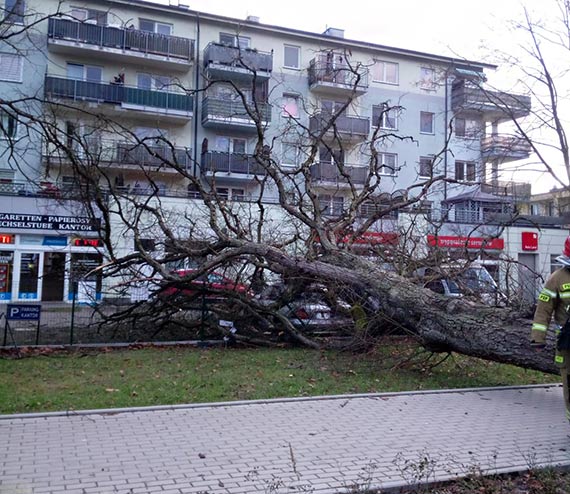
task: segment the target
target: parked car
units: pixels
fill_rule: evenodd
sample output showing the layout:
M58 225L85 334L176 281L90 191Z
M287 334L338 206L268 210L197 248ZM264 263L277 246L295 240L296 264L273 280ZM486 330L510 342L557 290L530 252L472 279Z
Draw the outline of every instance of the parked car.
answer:
M280 298L284 296L285 288L283 284L274 284L267 287L256 297L263 305L276 304L278 312L283 315L298 329L311 332L316 331L326 331L337 329L349 328L354 324L350 314L350 304L330 293L325 286L318 284L310 284L290 301L285 301L279 308Z
M252 296L253 294L247 285L235 281L219 273L215 272L201 274L192 279L184 280L196 274L196 270L190 269L180 269L173 272L180 280L166 282L157 292L161 298L176 297L182 296L190 298L204 295L209 299L216 298L214 299L223 298L230 292L237 294L248 296Z

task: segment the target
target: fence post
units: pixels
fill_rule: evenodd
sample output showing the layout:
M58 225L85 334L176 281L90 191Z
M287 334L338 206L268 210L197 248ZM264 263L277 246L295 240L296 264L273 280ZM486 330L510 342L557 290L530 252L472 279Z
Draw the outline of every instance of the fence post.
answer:
M5 323L4 333L3 342L3 346L4 348L7 344L7 340L8 324L8 320L6 316Z
M74 327L75 312L76 302L76 294L79 287L77 283L77 287L76 287L73 292L72 305L71 317L70 332L70 343L68 344L73 345Z

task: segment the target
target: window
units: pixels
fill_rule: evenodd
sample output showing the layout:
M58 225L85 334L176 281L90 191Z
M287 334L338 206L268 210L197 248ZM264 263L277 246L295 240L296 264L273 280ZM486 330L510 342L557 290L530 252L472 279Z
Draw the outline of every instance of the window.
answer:
M250 47L251 40L247 37L241 36L225 33L220 33L220 44L234 47L238 47L241 49L245 49Z
M479 137L480 131L480 126L477 120L461 118L455 118L455 133L456 137L476 138Z
M319 198L319 203L322 214L327 215L335 216L339 216L343 213L344 205L344 199L343 197L327 195L320 195Z
M237 138L225 136L217 136L215 142L215 147L217 151L229 153L247 154L247 140L242 138Z
M149 20L143 19L139 19L139 24L140 30L169 36L172 35L173 29L172 24L165 23Z
M323 164L335 165L344 164L344 151L341 149L334 150L330 150L327 146L321 146L319 149L319 162Z
M428 90L436 90L435 75L435 70L431 68L421 67L420 74L420 88Z
M102 69L101 67L78 64L68 63L67 66L67 77L70 79L82 80L90 82L101 82L102 78Z
M373 106L372 112L373 124L374 125L384 129L397 130L397 116L398 112L396 108L390 108L388 104L385 104L377 106Z
M374 65L372 69L373 81L380 82L390 84L398 84L399 80L399 67L397 63L388 62L384 61L375 61Z
M12 115L4 111L0 110L0 139L13 139L17 137L18 123L17 119Z
M156 240L153 238L140 238L139 241L139 245L133 240L134 245L133 250L138 251L148 252L152 252L156 251ZM140 244L140 249L139 247Z
M531 204L530 207L530 214L532 215L536 215L536 216L540 215L540 205L538 204Z
M434 134L434 117L435 117L434 113L428 112L420 112L420 132L426 134Z
M288 45L284 45L284 67L289 68L300 69L300 47L296 46Z
M455 179L461 181L467 181L471 182L476 181L476 164L473 162L456 161L455 166Z
M379 173L384 175L388 175L395 176L397 173L397 155L389 153L378 153L378 161Z
M242 188L217 187L216 187L216 193L220 200L244 201L246 199L245 190Z
M107 12L93 9L72 8L69 15L74 19L78 21L87 23L91 24L95 24L103 26L107 25Z
M289 117L298 118L300 114L299 111L299 98L297 95L289 94L283 94L283 104L282 109L283 111L282 116Z
M320 104L322 112L328 115L335 115L341 113L342 109L346 106L346 102L330 100L321 100Z
M433 173L433 159L429 157L420 157L419 168L419 176L423 178L431 178Z
M5 0L4 7L4 19L8 22L13 23L17 23L21 24L24 22L25 4L25 0Z
M22 78L23 60L22 56L12 54L0 53L0 66L2 69L0 72L0 80L12 82L22 82Z
M166 76L162 76L146 73L137 73L137 87L141 89L164 91L170 91L173 89L172 82L171 78Z
M282 158L281 163L285 166L295 166L299 164L301 160L300 157L300 150L299 146L293 143L282 142L281 145L282 154Z

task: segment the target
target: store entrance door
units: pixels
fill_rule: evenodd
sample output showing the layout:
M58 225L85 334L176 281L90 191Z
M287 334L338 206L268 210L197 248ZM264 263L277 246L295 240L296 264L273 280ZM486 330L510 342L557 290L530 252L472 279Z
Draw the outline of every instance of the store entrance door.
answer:
M64 301L65 264L65 253L57 252L44 252L44 258L42 284L42 301Z

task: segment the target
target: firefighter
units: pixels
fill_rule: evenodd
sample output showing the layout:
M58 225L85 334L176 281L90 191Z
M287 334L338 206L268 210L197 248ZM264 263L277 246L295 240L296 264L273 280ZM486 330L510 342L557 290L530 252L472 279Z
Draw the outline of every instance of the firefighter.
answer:
M570 422L570 399L569 394L570 364L570 242L570 235L565 241L563 253L555 259L563 266L558 269L550 276L539 295L531 332L531 345L539 349L545 348L546 335L552 316L554 316L555 329L557 336L557 347L555 361L560 368L562 379L564 399L566 410L566 417Z

